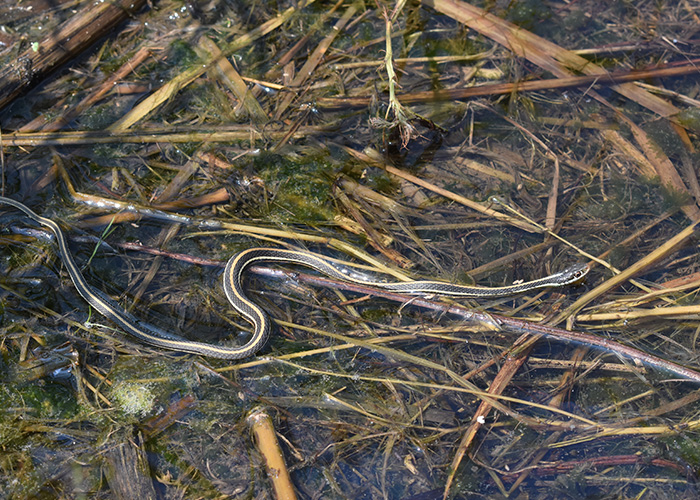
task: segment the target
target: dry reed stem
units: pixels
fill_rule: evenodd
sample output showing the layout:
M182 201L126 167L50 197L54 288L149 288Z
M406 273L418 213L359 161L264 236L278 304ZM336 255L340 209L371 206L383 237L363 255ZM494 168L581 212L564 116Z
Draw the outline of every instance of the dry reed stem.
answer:
M470 4L456 0L422 0L423 4L431 7L477 31L514 52L517 56L525 58L544 69L560 77L571 77L570 70L577 71L590 75L608 75L606 70L582 57L528 31ZM662 116L670 117L675 115L681 110L631 83L623 83L612 87L619 93Z
M125 115L110 126L107 130L112 133L116 133L125 131L133 126L137 122L142 120L149 114L158 108L159 106L175 96L179 91L187 86L201 76L209 66L205 64L206 65L196 66L179 74L161 87L153 92L149 97L141 101Z
M429 63L442 64L452 62L457 62L476 61L486 59L493 55L493 49L489 51L471 55L434 56L398 58L393 58L393 62L397 64L420 64ZM384 66L387 63L384 61L377 60L375 61L361 61L350 63L333 64L332 69L342 71L342 70Z
M655 173L655 168L645 156L617 130L605 129L601 131L601 135L607 144L609 144L614 148L623 154L626 158L630 159L639 167L641 175L650 179L654 177Z
M106 131L72 131L21 133L16 133L3 135L3 146L62 146L91 144L112 144L133 143L142 144L153 143L222 142L227 143L237 141L259 140L265 137L282 138L287 132L271 130L264 133L253 129L250 124L225 127L208 127L199 129L190 127L186 130L175 131L171 128L140 130ZM308 138L324 130L324 126L318 127L310 126L299 129L291 136L296 139Z
M329 33L319 44L308 58L302 67L291 82L291 86L296 87L300 87L305 84L319 65L331 45L356 13L357 9L356 4L351 4L332 28ZM280 103L277 106L275 112L275 119L279 120L297 95L291 93L284 96Z
M525 30L467 3L456 0L424 0L423 3L432 7L490 38L511 50L516 54L561 77L571 76L570 70L579 71L592 75L606 75L607 71L583 58ZM634 134L664 184L669 186L681 193L687 193L687 189L675 169L658 147L654 147L644 132L623 114L618 111L618 117L631 127ZM681 112L677 107L629 82L611 87L617 92L664 117L670 118ZM685 214L693 221L700 221L700 209L693 203L683 206ZM674 127L685 144L692 147L686 132L679 127ZM601 97L592 92L591 95L608 105Z
M596 321L626 321L634 319L669 318L684 319L697 319L700 314L700 305L694 305L690 306L680 306L658 307L650 309L635 309L605 313L590 313L577 315L577 321L591 322Z
M529 353L539 338L539 336L532 336L527 334L516 340L513 347L518 350L518 354L509 356L489 386L488 393L500 396L512 379L526 361ZM476 411L472 422L464 434L460 443L455 452L448 472L443 491L443 500L448 499L450 489L462 460L475 439L478 431L485 424L486 419L493 407L488 401L482 401Z
M353 220L362 228L364 234L367 238L368 243L376 250L392 262L402 268L409 268L412 264L411 260L404 256L390 246L394 239L389 235L380 233L373 225L369 223L358 208L351 202L347 196L341 189L337 188L334 192L336 199L347 211L351 215Z
M580 331L569 330L552 326L553 321L544 324L476 310L457 304L452 304L426 299L422 297L396 293L348 282L334 280L303 273L291 273L296 280L319 286L350 291L360 294L380 297L393 301L456 316L466 321L476 323L479 327L497 331L503 330L515 333L537 335L599 348L616 354L621 357L659 369L671 372L680 377L700 383L700 372L661 358L627 345L618 343L611 339ZM295 328L351 343L355 343L359 346L383 352L383 347L372 347L365 341L337 334L296 325ZM291 276L288 272L253 265L251 272L270 277L283 278ZM405 353L393 353L393 357L409 360L427 368L438 368L439 364L420 359ZM277 320L278 324L287 325L283 321Z
M168 100L172 98L181 90L194 81L207 71L211 65L217 63L216 59L212 59L205 64L199 65L184 71L176 76L138 104L129 112L107 129L112 132L118 132L126 130L155 110ZM289 8L279 15L247 33L241 36L222 50L221 57L226 57L236 51L249 45L254 41L276 29L289 20L299 9L309 5L316 0L307 0L302 4Z
M119 0L112 2L86 3L87 7L70 17L66 22L40 41L35 48L28 48L10 64L0 70L0 108L4 108L52 70L86 50L118 24L137 12L146 4L146 0Z
M552 417L546 418L530 417L511 409L499 403L495 406L502 411L506 409L507 414L522 423L536 429L544 429L561 430L567 432L576 429L583 431L615 434L620 433L627 435L661 434L675 434L679 431L671 426L657 426L647 432L648 427L625 427L626 422L612 425L593 421L554 406L521 399L500 394L493 394L477 389L471 389L460 384L460 386L418 381L411 379L399 379L395 377L360 375L320 369L276 358L277 362L287 365L296 370L300 370L323 377L339 378L409 387L471 394L483 400L488 400L492 403L497 400L547 411L567 418L567 420L556 420ZM461 432L460 428L447 429L451 432ZM700 428L700 421L696 421L693 425ZM397 355L401 356L401 351L394 351ZM353 411L365 411L354 407ZM388 355L393 349L386 349ZM443 367L443 371L450 372Z
M698 71L698 59L682 66L664 66L638 70L610 72L604 75L597 75L569 76L559 78L509 83L482 84L466 88L443 89L405 93L398 94L398 99L405 104L417 104L433 102L461 100L468 100L477 97L500 95L511 95L515 93L533 92L543 90L563 89L598 85L609 86L621 83L668 76L677 76L693 74ZM371 97L357 96L355 97L321 97L316 100L316 106L322 109L333 110L367 107L370 103Z
M476 202L426 181L418 177L387 164L358 151L348 147L342 147L351 155L363 161L377 165L384 169L389 173L424 188L470 208L486 216L491 217L529 232L541 232L538 228L502 213L494 210L483 204Z
M680 246L696 235L698 223L695 222L678 233L646 256L635 263L620 273L607 280L597 287L586 293L565 309L554 319L554 325L574 315L589 303L599 297L628 280L632 278L641 272L672 253Z
M658 176L663 186L672 191L688 197L689 201L681 206L681 209L692 222L700 222L700 210L690 194L684 182L676 169L669 159L659 146L649 138L648 134L635 123L623 114L618 112L618 117L627 125L629 126L633 135L645 154L645 156L654 169L655 174Z
M519 461L522 471L514 482L505 493L505 497L509 497L529 477L531 472L537 467L548 453L547 446L552 443L557 442L564 433L560 431L555 431L546 437L541 445L533 449L531 455L527 459L526 463L524 459ZM584 362L584 357L588 350L586 347L578 347L575 351L570 362L571 363L561 380L559 386L562 390L557 391L554 396L550 399L549 404L553 406L560 407L564 402L564 389L572 387L575 381L574 371ZM529 357L528 362L533 361ZM597 363L592 365L597 367Z
M511 184L515 184L516 180L514 175L488 166L471 159L465 158L455 158L455 166L461 169L468 169L488 177Z
M201 37L199 41L199 47L203 50L209 53L208 60L216 61L216 66L218 78L233 94L239 101L239 106L242 107L253 122L259 124L266 122L269 118L260 104L250 91L247 85L238 72L223 54L215 42L206 37Z
M64 111L50 122L41 127L41 132L45 133L58 131L66 126L72 121L109 93L114 91L114 87L116 83L124 79L133 72L151 56L155 49L151 47L139 49L132 57L99 86L82 99L79 103ZM34 128L27 127L23 127L18 130L18 133L24 133L31 132Z
M296 500L297 497L277 439L275 428L269 415L262 409L256 409L248 416L246 420L255 439L254 440L256 447L263 457L267 475L273 487L273 495L276 500Z
M359 248L347 242L334 238L303 233L296 231L265 228L251 225L231 223L223 220L184 216L128 202L100 197L79 192L74 187L61 163L57 161L55 165L65 184L71 197L75 202L95 206L123 211L137 217L149 217L154 218L214 229L219 229L256 238L263 238L268 237L326 245L359 259L369 264L378 272L387 274L401 281L410 281L409 277ZM277 241L281 246L286 244L281 241Z

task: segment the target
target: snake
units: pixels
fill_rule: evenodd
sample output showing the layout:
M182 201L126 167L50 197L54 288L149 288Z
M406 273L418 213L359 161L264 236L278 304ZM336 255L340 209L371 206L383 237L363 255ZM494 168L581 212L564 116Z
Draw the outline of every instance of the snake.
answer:
M272 330L270 317L264 309L249 299L245 291L243 279L244 272L252 265L264 263L286 263L304 266L337 280L379 288L393 292L409 294L434 294L476 298L494 298L515 295L546 287L563 287L578 282L589 272L587 264L576 264L562 271L535 280L497 287L468 286L439 281L420 280L401 282L383 282L353 271L313 252L289 249L255 247L238 252L228 260L223 275L223 289L228 300L234 309L253 326L252 336L245 344L238 346L218 345L186 339L137 318L104 293L89 284L72 256L64 232L55 221L37 214L27 206L13 199L0 196L0 203L18 209L35 222L49 229L55 235L60 257L75 287L84 300L101 314L129 334L150 345L175 351L231 360L253 356L266 344Z

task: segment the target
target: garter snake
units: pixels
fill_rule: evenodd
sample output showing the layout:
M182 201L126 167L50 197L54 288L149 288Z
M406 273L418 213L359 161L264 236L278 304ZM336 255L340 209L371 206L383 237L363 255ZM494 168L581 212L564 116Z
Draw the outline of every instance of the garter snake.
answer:
M139 320L102 292L88 283L76 263L69 249L65 235L58 224L52 220L38 215L22 203L0 196L0 203L14 207L39 224L48 228L55 234L60 256L74 285L82 297L101 314L135 337L151 345L178 351L225 359L241 359L252 355L262 348L270 334L271 327L270 318L262 308L247 298L242 281L243 272L251 265L269 262L291 263L309 267L334 279L366 285L401 293L441 294L465 297L490 298L513 295L545 287L562 287L579 281L589 270L586 264L573 265L565 270L540 279L501 287L483 287L458 285L436 281L380 282L364 276L331 262L322 256L311 252L283 249L253 248L237 253L227 262L223 276L223 287L230 304L254 327L252 337L247 343L241 346L218 346L202 342L191 341Z

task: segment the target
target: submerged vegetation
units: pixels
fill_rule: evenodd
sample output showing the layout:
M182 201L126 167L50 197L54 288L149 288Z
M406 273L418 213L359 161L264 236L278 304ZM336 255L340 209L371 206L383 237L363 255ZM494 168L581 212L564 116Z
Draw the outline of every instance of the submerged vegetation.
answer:
M183 338L219 344L245 344L251 326L232 310L221 288L221 269L233 254L255 246L306 249L347 263L353 274L397 281L417 279L497 287L531 280L586 262L590 270L583 283L507 297L451 299L394 294L318 276L302 267L270 264L253 268L244 276L248 296L275 318L271 339L255 356L231 362L149 347L122 332L82 300L64 269L53 236L9 206L0 206L0 376L0 498L277 498L399 499L484 498L698 498L700 367L698 355L700 264L696 226L700 223L698 167L698 32L700 2L458 2L254 2L172 0L130 1L0 5L2 194L59 223L69 237L70 249L87 280L137 317Z

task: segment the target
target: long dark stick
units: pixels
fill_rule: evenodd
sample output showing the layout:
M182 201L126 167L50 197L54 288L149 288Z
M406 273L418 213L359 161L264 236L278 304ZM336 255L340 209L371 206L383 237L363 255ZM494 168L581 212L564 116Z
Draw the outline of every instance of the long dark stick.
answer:
M302 282L318 286L346 290L362 294L369 294L397 302L459 316L467 320L491 324L500 329L518 333L524 333L579 343L603 349L659 369L668 371L686 379L700 383L700 372L661 358L624 344L592 334L559 328L494 314L471 310L467 307L430 300L422 297L395 293L351 283L342 282L308 274L279 270L254 265L249 271L259 275L288 279L292 277Z

